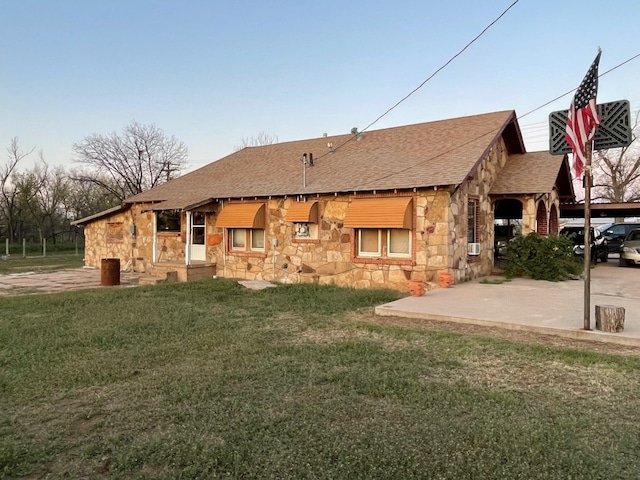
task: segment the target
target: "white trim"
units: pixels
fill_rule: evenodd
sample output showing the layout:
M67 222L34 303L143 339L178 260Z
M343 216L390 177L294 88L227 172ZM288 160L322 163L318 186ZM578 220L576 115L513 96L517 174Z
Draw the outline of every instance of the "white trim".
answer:
M185 265L191 265L191 242L192 234L191 230L192 224L192 212L187 210L186 215L186 237L185 260Z
M357 250L357 256L362 257L367 257L376 258L381 257L382 253L381 233L381 229L361 228L357 230L358 234ZM370 230L377 231L377 246L378 250L376 252L370 251L362 251L362 232L365 230Z
M412 254L412 239L411 230L403 229L387 229L387 258L410 258ZM404 252L395 253L391 252L391 235L392 231L402 231L407 233L408 239L408 252L404 253Z

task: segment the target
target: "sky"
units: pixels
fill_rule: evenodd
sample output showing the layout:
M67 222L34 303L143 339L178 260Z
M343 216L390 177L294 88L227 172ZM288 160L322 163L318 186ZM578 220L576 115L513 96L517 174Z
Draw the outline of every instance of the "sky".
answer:
M23 150L36 149L22 165L27 168L40 151L47 163L74 168L73 145L90 135L120 132L131 123L153 124L188 145L190 171L230 154L244 141L264 133L282 142L347 133L354 127L363 129L432 75L512 4L514 0L406 0L365 2L262 0L0 0L0 145L6 148L15 136ZM571 93L531 114L524 115L579 85L601 47L600 74L640 53L638 30L640 2L636 0L597 1L593 0L521 0L463 53L369 129L377 129L511 109L517 112L527 151L548 150L548 115L553 111L569 108ZM633 112L640 107L640 57L600 77L598 103L628 99Z

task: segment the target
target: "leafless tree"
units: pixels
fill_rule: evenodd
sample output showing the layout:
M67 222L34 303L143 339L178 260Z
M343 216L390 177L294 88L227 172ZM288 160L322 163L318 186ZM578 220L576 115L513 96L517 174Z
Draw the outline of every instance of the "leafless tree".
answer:
M640 201L640 141L638 137L640 130L640 110L635 115L632 131L632 143L626 147L604 150L595 152L593 160L594 174L594 200L612 202L629 202Z
M0 225L4 224L7 236L12 240L14 240L15 233L18 216L17 208L19 191L16 187L14 180L18 163L24 158L29 155L34 151L35 147L28 151L24 151L20 150L17 137L12 138L10 146L6 148L8 155L8 161L4 165L0 165Z
M238 151L246 147L251 147L269 145L273 144L278 143L279 140L277 136L275 135L268 134L263 131L258 134L257 136L253 136L249 138L243 138L241 141L241 145L235 147L234 150Z
M186 145L173 136L167 137L162 130L154 125L142 125L135 122L124 128L121 135L114 132L108 135L94 134L73 145L76 161L88 169L77 180L93 183L109 192L121 202L126 198L154 187L180 175L181 171L186 167L188 152Z
M65 208L67 212L67 216L72 219L79 219L102 211L119 204L120 202L119 198L110 193L118 189L114 185L109 188L105 188L100 185L109 185L114 182L109 177L97 175L100 181L96 182L81 179L87 177L95 179L96 175L88 175L85 171L77 170L71 170L68 174L69 178L73 180L69 184L68 194L65 200Z

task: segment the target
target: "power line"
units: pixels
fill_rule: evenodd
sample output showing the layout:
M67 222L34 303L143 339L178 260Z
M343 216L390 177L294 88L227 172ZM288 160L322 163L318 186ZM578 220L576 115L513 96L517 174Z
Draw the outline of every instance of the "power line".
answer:
M419 85L374 120L358 133L366 131L419 90L445 68L464 52L481 37L511 9L519 2L519 0L515 0L497 17L490 23L477 35L460 50L441 66L436 70ZM355 134L349 138L332 150L332 154L358 136ZM317 158L320 159L326 156L328 154L325 154Z
M488 25L475 37L470 41L457 53L452 57L409 93L404 97L369 124L362 131L367 131L372 126L410 97L451 63L481 37L496 23L513 7L520 1L516 0L508 7L495 19Z
M497 129L493 129L481 134L465 142L452 147L450 149L428 158L422 161L407 167L401 170L384 175L372 180L360 186L364 186L404 172L410 169L444 155L469 144L486 136L493 134L499 130ZM577 87L534 109L517 118L522 118L542 108L576 90ZM640 57L640 52L603 73L599 77L603 76L611 72L637 58ZM356 136L353 137L343 143L341 146L345 144Z
M571 93L575 91L579 87L576 87L564 93L526 113L520 116L519 118L523 118L558 100ZM600 78L635 59L640 57L640 53L635 55L617 65L603 73L597 77Z

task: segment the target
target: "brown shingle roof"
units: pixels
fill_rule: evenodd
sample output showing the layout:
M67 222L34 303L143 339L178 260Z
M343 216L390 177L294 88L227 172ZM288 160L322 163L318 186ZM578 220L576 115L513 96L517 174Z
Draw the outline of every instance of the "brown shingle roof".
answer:
M364 132L360 141L352 135L341 135L246 148L165 184L127 199L126 202L169 201L176 204L190 205L211 198L231 198L399 189L461 184L500 135L508 135L507 144L516 153L525 152L513 110ZM313 153L314 165L306 168L306 187L303 187L303 169L301 160L303 153ZM333 144L333 153L329 153L328 142Z
M511 155L491 189L489 194L510 194L543 193L551 192L557 180L565 157L550 154L546 151L541 151L521 154Z

